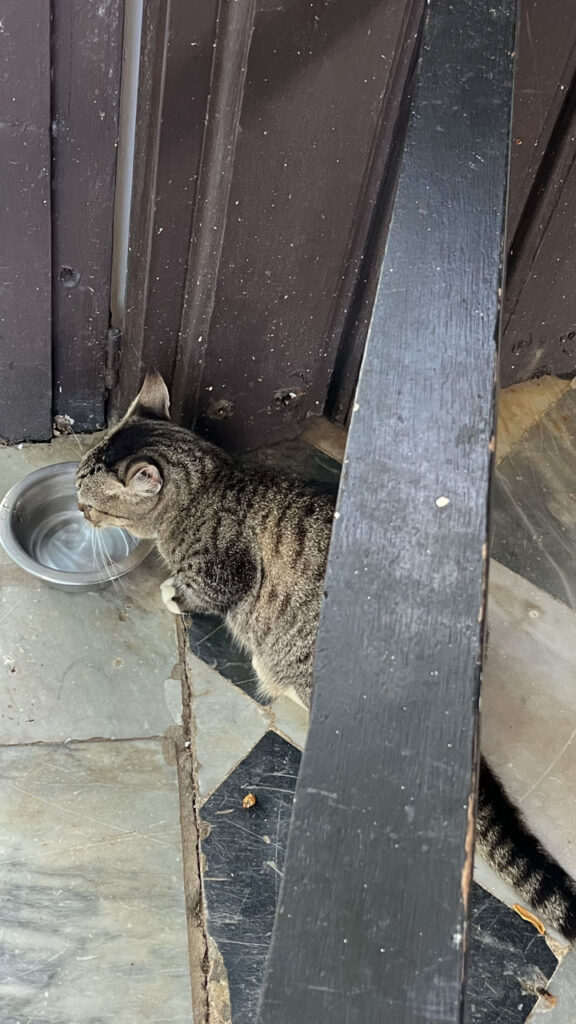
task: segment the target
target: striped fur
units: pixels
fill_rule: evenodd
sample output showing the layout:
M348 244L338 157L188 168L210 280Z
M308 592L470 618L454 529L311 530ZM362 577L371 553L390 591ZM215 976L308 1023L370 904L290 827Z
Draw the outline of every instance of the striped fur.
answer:
M482 757L481 763L476 830L476 846L502 877L512 885L522 900L548 924L554 927L572 942L576 942L576 883L549 854L525 824L517 808L511 803L504 789Z
M160 376L151 373L124 420L83 458L77 474L78 497L86 516L94 526L123 525L138 537L153 537L172 574L162 587L163 597L171 611L221 614L238 643L250 654L264 694L274 697L287 690L308 708L311 701L313 658L333 514L333 499L312 494L304 486L270 471L241 467L224 452L168 421L168 393ZM576 940L576 885L532 835L486 763L482 759L476 841L479 849L533 910L572 941Z

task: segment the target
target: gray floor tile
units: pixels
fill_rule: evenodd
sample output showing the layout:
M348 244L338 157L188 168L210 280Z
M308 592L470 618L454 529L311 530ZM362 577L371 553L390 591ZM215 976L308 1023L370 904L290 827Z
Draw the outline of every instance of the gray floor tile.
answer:
M571 951L560 963L547 988L549 995L540 999L529 1018L527 1024L575 1024L576 1020L576 951ZM542 1017L542 1013L546 1013L546 1017Z
M117 738L159 735L175 720L165 697L164 683L171 675L178 658L174 618L162 607L158 596L155 610L136 604L151 586L155 596L158 588L150 563L136 569L128 583L96 592L73 595L48 588L42 584L3 587L0 597L0 690L3 696L0 708L0 743L5 744L101 737ZM0 573L5 564L0 560ZM135 593L140 582L140 595Z
M270 725L270 716L264 708L193 655L188 656L188 671L192 686L192 713L194 722L196 751L199 765L198 783L201 797L205 799L213 792L262 737Z
M496 563L491 561L488 596L488 617L489 637L482 686L481 744L488 759L502 779L510 795L521 809L531 827L552 853L572 875L576 878L576 795L574 784L576 755L576 612L527 581Z
M287 697L282 697L272 703L269 707L274 727L279 732L302 750L305 744L309 725L309 715L307 711L292 700Z
M165 698L165 680L170 678L178 658L174 617L167 612L160 599L159 583L168 574L155 554L130 575L100 591L75 595L55 590L21 570L0 551L0 744L61 741L99 737L120 738L159 735L174 722L173 703ZM50 444L24 445L21 449L0 447L0 494L4 493L15 481L41 465L79 458L75 438L63 438ZM91 439L82 439L83 447L88 447Z
M3 1024L184 1024L191 1024L190 987L182 872L178 788L175 768L165 762L160 741L148 740L132 742L77 744L54 747L3 748L0 752L0 881L2 908L0 915L0 1013Z
M576 392L569 389L518 442L500 463L495 475L492 505L492 555L498 561L572 607L576 606Z

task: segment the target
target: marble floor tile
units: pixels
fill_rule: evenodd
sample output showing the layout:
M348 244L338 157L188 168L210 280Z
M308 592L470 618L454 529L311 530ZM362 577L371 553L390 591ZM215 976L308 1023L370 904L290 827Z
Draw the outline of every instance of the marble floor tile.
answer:
M190 982L182 870L178 787L175 767L165 761L161 740L76 743L57 746L0 748L0 1016L5 1024L190 1024Z
M269 700L259 695L257 677L252 667L251 658L244 652L239 649L221 618L205 615L188 615L186 619L189 643L192 654L214 669L260 703L267 704Z
M498 398L497 462L501 461L530 429L563 394L570 389L570 381L551 376L546 376L501 389Z
M347 427L332 422L324 416L319 417L311 417L307 422L304 430L299 438L312 446L319 449L341 464L344 458L347 435Z
M466 999L465 1024L524 1024L530 1011L539 1002L534 990L537 986L547 987L557 966L557 960L542 937L537 934L529 923L522 920L511 910L477 885L473 885L471 895L471 908L469 928L469 948Z
M309 725L309 715L307 711L292 700L286 697L282 697L271 704L268 709L271 715L274 728L280 733L302 750L305 744Z
M483 750L533 830L570 874L576 877L576 794L573 782L576 771L576 612L493 560L490 565L488 595L488 619L489 637L481 693L481 744ZM510 905L517 901L514 892L477 855L474 878L497 897Z
M167 574L154 553L132 573L104 589L76 595L55 590L21 570L0 549L0 744L61 741L72 739L137 737L162 734L174 721L173 704L165 699L165 682L175 674L178 658L174 619L161 603L158 584ZM78 458L76 439L67 437L48 444L24 445L20 448L0 447L0 491L1 495L18 479L41 465ZM93 439L82 438L82 445L87 448Z
M201 799L206 799L264 735L270 724L270 716L264 708L193 655L188 655L188 672L192 689L192 715L194 724L196 752L199 766L198 782Z
M491 520L492 554L495 559L569 605L576 607L576 392L570 388L538 420L499 464L494 477Z
M558 966L548 985L548 990L555 1001L555 1005L550 1006L550 1001L546 999L539 1000L525 1024L575 1024L576 1020L576 951L570 951ZM545 1013L546 1017L541 1016Z
M576 766L576 612L492 560L490 567L488 598L488 618L489 638L482 687L482 747L525 815L565 867L576 877L576 789L574 785Z
M271 935L283 868L294 793L301 756L297 748L270 730L208 800L202 810L202 820L209 828L209 835L201 842L204 861L203 882L206 898L208 931L223 959L227 974L233 1024L253 1024ZM249 792L256 795L256 804L248 809L243 808L242 800Z

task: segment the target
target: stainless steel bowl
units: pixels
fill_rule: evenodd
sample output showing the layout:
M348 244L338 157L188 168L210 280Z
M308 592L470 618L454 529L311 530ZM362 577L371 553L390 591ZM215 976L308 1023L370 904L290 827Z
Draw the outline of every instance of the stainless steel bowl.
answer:
M44 467L31 473L10 489L0 504L0 542L7 553L20 567L54 587L74 593L99 589L129 572L142 562L155 545L153 541L136 539L125 530L118 528L93 529L86 521L77 506L77 496L74 483L78 462L65 462Z

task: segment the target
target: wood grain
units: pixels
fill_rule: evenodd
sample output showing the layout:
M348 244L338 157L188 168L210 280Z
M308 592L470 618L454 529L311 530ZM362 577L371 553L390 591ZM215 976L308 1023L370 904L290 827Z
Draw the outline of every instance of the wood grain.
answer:
M53 7L53 143L52 147L53 203L53 267L54 413L71 415L77 430L92 431L105 425L105 350L110 317L110 287L121 65L124 0L101 0L97 3L86 3L81 0L55 0Z
M50 107L50 7L41 0L32 0L24 5L18 0L6 0L2 7L0 42L0 158L2 169L2 188L0 198L0 438L10 441L47 439L51 434L51 340Z

